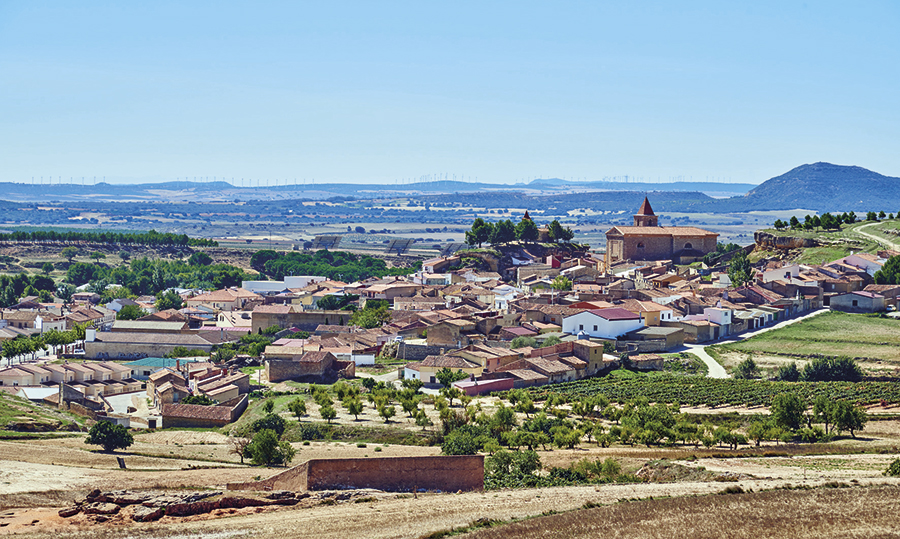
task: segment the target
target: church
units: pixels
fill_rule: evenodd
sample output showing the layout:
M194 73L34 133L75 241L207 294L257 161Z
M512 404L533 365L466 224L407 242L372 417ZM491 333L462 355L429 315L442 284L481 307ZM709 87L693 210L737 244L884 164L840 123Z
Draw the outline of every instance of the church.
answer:
M654 213L646 196L634 219L634 226L615 226L606 233L607 242L605 259L607 268L622 260L644 261L671 260L677 264L687 264L700 259L706 254L715 250L717 242L718 234L696 227L658 226L658 217Z

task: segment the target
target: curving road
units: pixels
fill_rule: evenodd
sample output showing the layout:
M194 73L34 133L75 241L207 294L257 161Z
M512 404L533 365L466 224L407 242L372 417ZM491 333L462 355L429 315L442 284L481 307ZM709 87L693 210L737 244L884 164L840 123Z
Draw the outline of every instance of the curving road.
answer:
M705 347L709 345L714 345L731 343L740 341L772 330L781 328L829 311L831 308L822 308L801 316L780 322L774 325L746 332L707 344L685 344L682 348L672 351L677 352L685 351L693 353L699 357L708 366L708 377L713 378L726 378L729 376L722 365L717 362L714 358L705 352Z
M876 242L884 245L891 249L896 250L900 250L900 244L895 243L891 241L864 231L863 229L871 227L879 223L876 222L872 222L874 223L866 224L854 229L853 232L857 233L870 239Z

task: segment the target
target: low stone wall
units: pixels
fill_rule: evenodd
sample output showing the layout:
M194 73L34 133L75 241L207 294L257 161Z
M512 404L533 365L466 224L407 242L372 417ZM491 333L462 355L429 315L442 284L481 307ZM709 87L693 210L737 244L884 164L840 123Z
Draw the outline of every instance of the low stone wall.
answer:
M484 486L484 457L480 455L466 456L437 456L337 459L314 459L264 480L244 483L228 483L228 490L287 490L292 491L371 488L380 490L405 492L421 489L433 491L459 491L482 490Z

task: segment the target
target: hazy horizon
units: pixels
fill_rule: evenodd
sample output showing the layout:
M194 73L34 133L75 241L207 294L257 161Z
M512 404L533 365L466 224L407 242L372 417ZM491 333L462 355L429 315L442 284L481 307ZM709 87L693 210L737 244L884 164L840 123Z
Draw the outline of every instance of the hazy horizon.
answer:
M897 101L900 5L888 1L857 4L834 2L673 3L648 1L619 4L588 2L337 3L160 1L148 4L96 1L74 2L0 2L0 113L5 121L0 137L0 181L31 183L33 177L71 182L152 183L199 177L323 183L404 183L445 174L451 179L511 185L545 177L594 181L627 175L643 182L700 181L758 184L802 164L821 161L860 166L887 175L900 175L900 108Z

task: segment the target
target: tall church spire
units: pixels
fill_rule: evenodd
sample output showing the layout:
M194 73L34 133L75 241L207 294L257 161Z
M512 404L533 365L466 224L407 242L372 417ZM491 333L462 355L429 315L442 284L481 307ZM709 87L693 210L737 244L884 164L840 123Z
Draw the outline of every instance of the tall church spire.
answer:
M646 226L644 227L658 226L658 218L654 213L650 205L648 198L646 196L637 214L634 215L634 226Z

